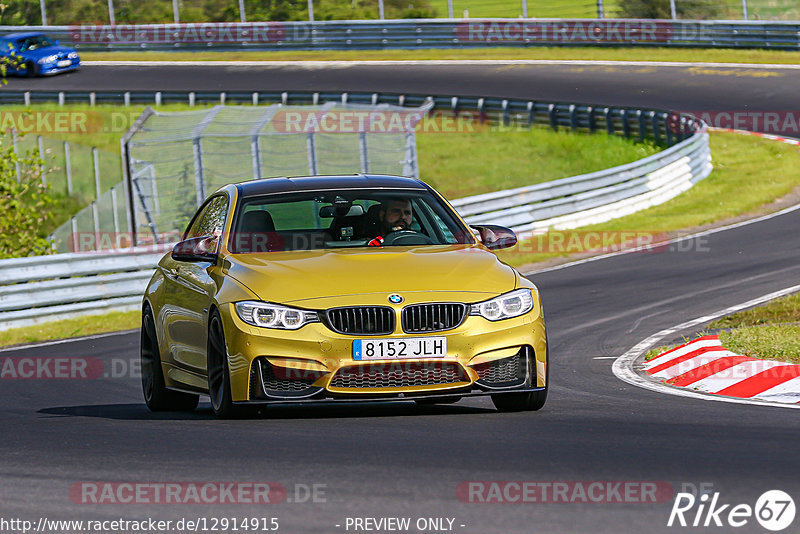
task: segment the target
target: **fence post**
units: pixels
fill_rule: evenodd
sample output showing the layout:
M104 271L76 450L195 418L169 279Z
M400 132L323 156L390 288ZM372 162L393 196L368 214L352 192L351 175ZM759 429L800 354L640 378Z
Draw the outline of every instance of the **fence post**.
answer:
M361 168L361 173L369 173L369 160L368 153L367 136L365 131L361 131L359 134L359 149Z
M379 17L380 21L385 19L384 6L384 0L378 0L379 13Z
M74 216L70 218L72 237L73 252L79 252L79 246L77 226L77 222Z
M115 238L115 242L119 245L119 238L120 230L118 212L117 201L116 186L111 188L111 193L112 213L114 229Z
M73 191L72 176L70 146L68 141L64 141L65 166L65 170L67 182L67 191L68 195L72 195Z
M92 211L93 222L94 230L94 250L97 251L99 250L99 243L100 239L99 236L100 232L99 227L99 217L97 205L97 201L93 201L91 205Z
M522 14L523 18L528 18L528 9L527 0L522 0Z
M240 21L243 23L246 23L246 15L244 3L244 0L239 0Z
M313 175L317 175L317 158L316 149L315 138L313 130L307 134L307 146L308 160L309 174L313 176Z
M747 0L742 0L742 5L743 17L744 21L749 20L748 13L748 9Z
M172 3L173 9L174 23L176 24L180 23L179 13L178 0L173 0Z
M202 151L201 138L195 137L193 140L193 151L195 175L196 197L197 205L199 208L205 198L205 184L203 163L202 156Z
M597 3L597 10L598 18L600 19L604 19L605 17L603 0L598 0Z
M108 0L108 8L110 25L114 26L115 24L115 14L113 0Z
M47 19L45 1L46 0L40 0L40 6L41 16L42 26L48 26Z
M314 22L314 13L313 0L308 0L308 6L309 20L310 22Z
M93 163L94 177L96 193L96 198L98 202L101 194L100 177L99 168L98 153L97 148L93 147L92 150Z
M454 18L453 4L453 0L448 0L447 4L448 6L448 18L450 18L450 19Z
M676 6L675 0L670 0L670 6L671 18L676 21L677 17Z

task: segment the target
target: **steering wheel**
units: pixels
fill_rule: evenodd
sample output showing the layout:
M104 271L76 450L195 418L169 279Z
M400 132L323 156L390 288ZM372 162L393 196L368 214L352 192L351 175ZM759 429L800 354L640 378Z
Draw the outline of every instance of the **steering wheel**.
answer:
M390 246L394 245L398 246L413 245L430 245L435 244L431 238L425 234L412 230L405 229L407 230L400 230L388 233L384 239L384 246Z

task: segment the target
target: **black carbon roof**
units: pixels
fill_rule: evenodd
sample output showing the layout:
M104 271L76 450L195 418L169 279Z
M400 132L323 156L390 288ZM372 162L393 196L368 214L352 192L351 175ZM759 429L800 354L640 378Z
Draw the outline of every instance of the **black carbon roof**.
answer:
M245 197L284 192L296 192L322 190L351 189L393 188L427 190L429 188L422 182L415 178L387 175L356 174L354 175L333 175L269 178L244 182L236 184L241 196Z

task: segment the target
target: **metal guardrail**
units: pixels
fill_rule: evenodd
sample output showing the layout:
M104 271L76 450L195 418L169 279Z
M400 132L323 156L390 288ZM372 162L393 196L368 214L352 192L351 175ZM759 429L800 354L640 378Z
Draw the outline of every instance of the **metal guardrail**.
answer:
M452 202L469 223L497 223L525 233L549 226L568 228L606 220L666 201L705 177L711 170L706 124L694 118L662 111L508 99L452 96L394 95L371 93L198 93L176 92L105 93L11 92L0 91L0 104L11 101L42 102L120 102L126 104L137 102L223 102L320 104L329 101L397 104L416 107L431 101L435 110L454 114L469 113L481 120L493 120L496 125L523 128L537 125L591 132L602 132L640 139L650 139L670 147L660 153L633 163L598 172L532 186L474 196ZM126 255L119 252L63 254L42 257L0 260L0 330L75 315L114 310L138 309L145 285L162 253L143 248Z
M314 50L444 48L559 46L657 46L682 47L800 49L800 22L646 20L622 19L402 19L398 20L327 21L319 22L185 23L181 24L41 26L34 27L0 26L0 32L45 31L65 44L87 51L129 50Z
M581 175L530 186L474 196L453 201L452 204L469 224L497 224L510 227L521 234L549 228L568 229L607 221L664 202L686 190L710 174L712 167L707 132L702 131L664 151L632 163L589 174Z
M144 288L163 252L155 252L151 249L138 249L122 255L119 251L100 253L74 253L35 257L0 260L0 279L5 284L0 287L0 330L79 315L113 310L117 311L134 310L140 307Z

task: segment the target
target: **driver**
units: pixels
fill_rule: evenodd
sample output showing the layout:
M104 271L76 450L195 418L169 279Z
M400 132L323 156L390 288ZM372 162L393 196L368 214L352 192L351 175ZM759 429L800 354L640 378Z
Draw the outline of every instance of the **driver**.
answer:
M384 236L396 231L409 230L413 219L412 205L410 199L397 198L387 200L382 204L378 214L381 234L367 244L371 246L381 246L384 241Z

